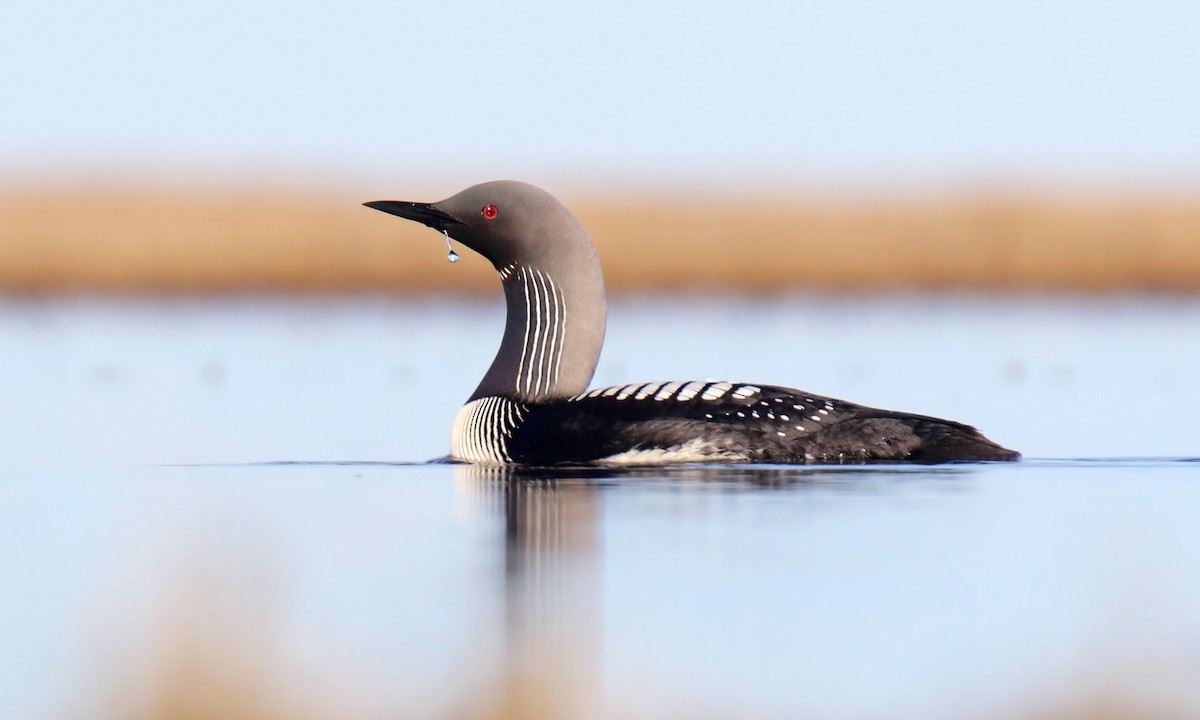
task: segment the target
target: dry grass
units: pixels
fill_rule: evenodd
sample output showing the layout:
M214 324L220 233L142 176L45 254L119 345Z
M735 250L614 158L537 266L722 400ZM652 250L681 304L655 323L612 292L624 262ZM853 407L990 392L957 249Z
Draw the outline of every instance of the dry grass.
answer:
M818 202L799 198L713 202L569 200L597 243L610 289L618 291L718 288L763 292L797 289L827 291L928 289L1193 292L1200 289L1200 199L1079 199L982 196L973 198ZM0 197L0 292L22 294L66 291L200 293L239 291L298 292L372 292L479 291L495 287L494 275L480 261L448 267L439 238L427 229L360 207L359 199L313 195L228 195L128 189L104 192L12 192Z

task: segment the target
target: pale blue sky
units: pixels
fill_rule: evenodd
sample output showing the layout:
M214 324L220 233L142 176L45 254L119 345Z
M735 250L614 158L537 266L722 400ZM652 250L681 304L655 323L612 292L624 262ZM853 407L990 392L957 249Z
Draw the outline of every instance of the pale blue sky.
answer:
M863 183L1019 176L1154 181L1200 177L1200 3L1026 0L986 3L932 0L905 2L647 2L620 0L576 6L542 0L509 5L471 0L439 2L216 0L183 3L62 1L6 3L0 37L5 107L0 116L0 163L5 183L83 168L94 173L152 168L232 176L265 170L319 178L548 177L643 182L650 178L732 183L761 174L801 182Z

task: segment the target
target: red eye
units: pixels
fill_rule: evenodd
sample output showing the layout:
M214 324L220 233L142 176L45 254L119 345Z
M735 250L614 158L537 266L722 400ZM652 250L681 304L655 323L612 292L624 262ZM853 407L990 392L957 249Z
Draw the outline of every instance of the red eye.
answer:
M484 218L490 220L496 218L498 214L498 209L493 205L489 204L484 207L481 212Z

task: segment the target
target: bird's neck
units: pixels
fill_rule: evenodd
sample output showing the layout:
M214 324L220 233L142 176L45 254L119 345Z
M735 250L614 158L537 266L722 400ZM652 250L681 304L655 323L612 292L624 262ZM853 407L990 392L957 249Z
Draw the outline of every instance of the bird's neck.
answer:
M570 397L586 390L594 372L603 343L606 320L606 306L602 274L593 252L581 262L572 264L569 272L559 273L529 265L515 263L499 267L507 303L507 320L501 345L493 362L470 400L491 396L502 396L535 403Z

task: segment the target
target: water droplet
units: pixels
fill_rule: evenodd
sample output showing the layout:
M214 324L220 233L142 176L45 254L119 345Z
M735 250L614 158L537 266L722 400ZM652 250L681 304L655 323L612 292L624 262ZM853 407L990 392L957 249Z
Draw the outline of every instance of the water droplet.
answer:
M453 250L450 237L447 231L443 231L446 241L448 253L448 260L451 264L458 262L460 256Z

